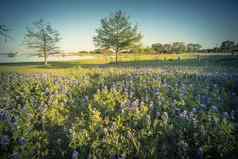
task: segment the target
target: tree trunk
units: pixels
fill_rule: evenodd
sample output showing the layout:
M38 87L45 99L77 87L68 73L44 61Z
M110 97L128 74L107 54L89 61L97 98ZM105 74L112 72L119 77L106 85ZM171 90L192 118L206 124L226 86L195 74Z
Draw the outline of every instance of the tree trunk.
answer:
M44 61L44 65L47 65L47 54L45 46L44 47L43 51ZM44 45L45 45L45 44L44 43Z
M118 51L116 51L116 61L115 61L117 65L118 61Z
M47 60L47 56L45 52L44 55L44 65L47 65L48 64Z
M47 52L45 47L44 50L44 64L47 65L48 64L47 61Z
M43 47L44 60L44 64L47 65L47 55L46 42L46 36L44 30L43 33L44 47L43 45L44 49Z

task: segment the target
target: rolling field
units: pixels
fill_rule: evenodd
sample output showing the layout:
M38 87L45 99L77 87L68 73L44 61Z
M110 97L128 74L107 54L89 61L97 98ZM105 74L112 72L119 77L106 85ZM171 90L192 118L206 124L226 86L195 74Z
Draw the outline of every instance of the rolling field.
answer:
M48 159L55 158L59 159L79 157L77 158L110 158L117 159L121 158L136 159L179 158L183 159L194 158L198 159L207 158L238 158L238 57L225 54L210 55L206 54L173 54L167 55L139 54L133 55L125 54L120 56L118 64L114 64L112 56L97 55L96 60L89 60L62 62L50 62L46 67L40 63L26 63L0 64L0 127L1 147L0 156L7 158L15 151L15 156L22 158Z

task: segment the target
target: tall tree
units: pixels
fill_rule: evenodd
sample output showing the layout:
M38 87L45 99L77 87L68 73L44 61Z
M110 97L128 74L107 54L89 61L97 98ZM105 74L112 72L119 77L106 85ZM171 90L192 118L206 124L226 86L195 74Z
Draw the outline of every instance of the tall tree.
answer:
M117 64L118 54L120 52L129 49L135 45L138 45L142 37L142 35L138 32L138 28L137 25L133 25L129 20L129 16L126 15L126 14L119 10L114 13L113 13L108 17L102 19L101 22L101 26L97 29L96 30L96 35L93 39L95 43L96 46L102 48L111 49L115 52L116 56L116 62Z
M24 41L25 43L29 48L36 49L38 57L44 57L44 64L47 65L47 60L49 55L54 54L57 50L58 48L56 44L59 42L60 38L59 32L56 30L54 30L50 24L45 22L41 19L41 20L34 22L32 27L28 27L26 28L27 30Z

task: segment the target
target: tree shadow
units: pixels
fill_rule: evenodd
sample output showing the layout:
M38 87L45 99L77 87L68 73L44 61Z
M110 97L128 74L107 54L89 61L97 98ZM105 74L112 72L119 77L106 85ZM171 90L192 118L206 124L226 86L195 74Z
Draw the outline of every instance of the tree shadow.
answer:
M64 62L58 61L60 62L48 62L48 65L44 65L44 63L42 62L24 62L8 63L0 63L0 66L31 66L35 68L46 68L44 69L53 68L69 68L74 67L79 65L79 62L73 63L75 62Z
M214 55L210 55L208 56L202 56L198 58L192 59L179 59L169 60L171 59L166 60L156 59L144 60L122 61L120 61L116 64L112 62L111 63L101 64L96 64L88 63L90 64L85 64L81 61L65 61L53 62L49 62L48 65L43 65L43 63L41 62L28 62L12 63L8 63L0 64L0 66L23 66L21 67L28 66L32 66L33 68L50 69L57 69L78 68L110 68L126 68L130 67L137 68L141 68L172 67L176 67L181 66L194 68L193 67L219 66L228 67L238 67L238 56Z

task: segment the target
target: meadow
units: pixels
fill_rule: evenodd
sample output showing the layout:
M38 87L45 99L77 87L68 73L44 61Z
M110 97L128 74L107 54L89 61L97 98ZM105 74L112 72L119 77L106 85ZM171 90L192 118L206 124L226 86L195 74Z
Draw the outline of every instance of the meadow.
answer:
M36 63L22 63L0 64L0 155L4 158L60 159L69 158L75 159L84 158L93 159L97 158L130 159L153 159L162 158L177 159L229 158L234 159L238 157L238 57L225 54L162 54L158 55L152 54L122 54L119 58L119 64L114 64L113 56L95 55L97 60L91 60L56 62L51 62L46 66Z

